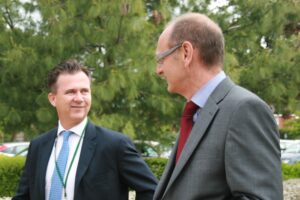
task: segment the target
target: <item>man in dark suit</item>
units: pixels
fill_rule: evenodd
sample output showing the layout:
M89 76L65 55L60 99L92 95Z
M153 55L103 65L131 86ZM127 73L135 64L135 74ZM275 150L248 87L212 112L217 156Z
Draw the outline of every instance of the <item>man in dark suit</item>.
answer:
M156 73L166 79L169 92L177 93L185 97L187 101L181 121L181 130L175 146L154 195L154 200L261 200L283 200L279 139L279 135L273 115L268 105L257 96L249 91L234 84L225 74L223 70L224 40L222 32L218 25L204 15L195 13L188 13L177 18L169 23L159 38L156 51L157 63Z
M146 164L141 158L129 138L122 134L95 125L88 121L87 117L91 104L91 81L90 72L82 65L74 60L70 60L56 66L49 74L48 81L48 86L50 90L48 97L51 104L56 108L59 120L58 127L43 134L32 141L30 145L26 162L17 193L13 199L16 200L44 200L58 200L63 199L74 200L123 200L128 199L128 187L136 191L136 199L143 200L152 200L157 181Z

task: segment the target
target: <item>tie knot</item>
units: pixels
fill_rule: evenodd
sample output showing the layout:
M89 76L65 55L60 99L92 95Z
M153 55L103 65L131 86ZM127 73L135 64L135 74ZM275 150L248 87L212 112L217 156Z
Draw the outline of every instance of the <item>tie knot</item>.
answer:
M64 131L63 134L63 139L64 141L68 141L69 136L73 133L70 131Z
M190 101L186 103L182 116L188 117L189 116L193 116L199 107L199 106L194 103L195 102Z

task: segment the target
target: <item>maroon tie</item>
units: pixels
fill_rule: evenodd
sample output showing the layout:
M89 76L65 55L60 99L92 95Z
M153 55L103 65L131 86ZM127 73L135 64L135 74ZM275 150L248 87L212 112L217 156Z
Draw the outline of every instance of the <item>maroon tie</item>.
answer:
M184 110L182 114L180 126L180 135L179 142L177 150L176 158L176 162L177 162L180 156L182 150L189 135L193 126L193 116L199 107L194 103L191 101L190 101L186 103Z

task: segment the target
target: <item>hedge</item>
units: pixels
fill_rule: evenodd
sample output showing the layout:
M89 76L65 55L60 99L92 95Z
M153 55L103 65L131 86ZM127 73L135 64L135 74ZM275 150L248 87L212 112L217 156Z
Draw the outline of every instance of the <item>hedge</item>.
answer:
M23 166L25 161L25 157L13 157L1 156L0 154L0 197L9 197L15 194L17 186L19 182L19 180Z
M12 157L0 156L0 197L9 197L14 195L19 182L20 175L24 164L25 158L23 157ZM168 160L164 158L145 158L146 163L148 164L152 171L159 180L164 170L165 166ZM284 180L296 178L300 178L300 163L292 165L282 164L282 172Z
M19 179L21 174L21 171L25 162L25 158L23 157L13 157L1 156L0 154L0 197L9 197L14 195L16 191L17 187L19 183ZM158 179L160 178L163 172L165 166L167 162L167 159L163 158L145 158L146 163L147 163L155 175Z
M160 178L164 170L166 164L168 160L165 158L146 158L144 159L148 165L149 166L156 177L157 179L161 179Z
M300 178L300 163L295 164L291 165L285 164L283 162L282 167L282 171L284 181L285 180L297 178Z

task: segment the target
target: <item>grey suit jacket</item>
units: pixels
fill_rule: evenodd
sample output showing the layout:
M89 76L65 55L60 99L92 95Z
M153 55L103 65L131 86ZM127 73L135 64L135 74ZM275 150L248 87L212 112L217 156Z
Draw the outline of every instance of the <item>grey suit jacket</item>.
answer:
M179 160L175 166L175 153L177 148L178 140L177 141L169 161L162 176L154 195L154 200L228 200L232 199L239 200L257 199L270 200L283 200L282 187L281 166L279 140L279 136L276 124L268 105L255 95L247 90L236 85L227 77L217 87L210 96L205 105L200 111L200 115L195 123Z

